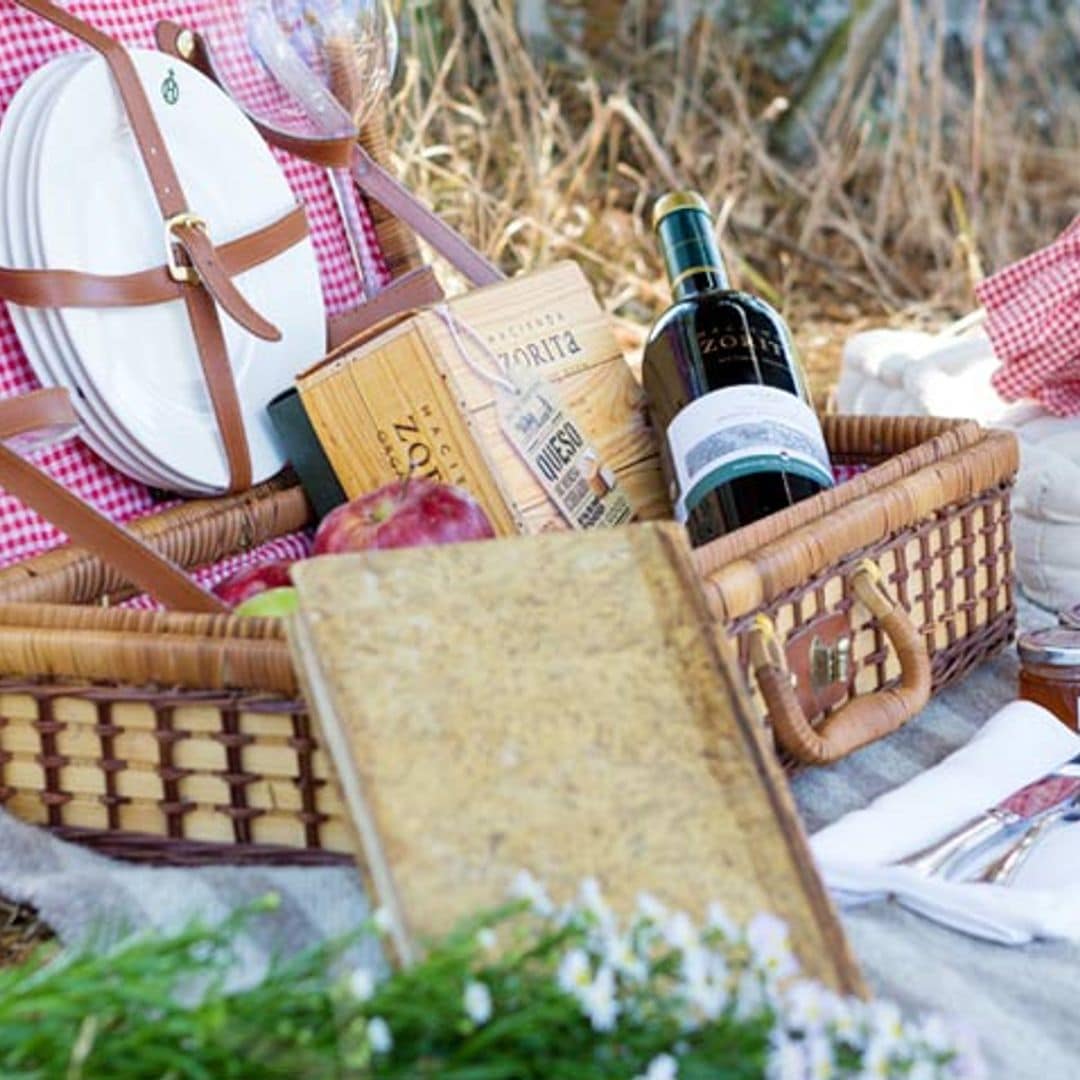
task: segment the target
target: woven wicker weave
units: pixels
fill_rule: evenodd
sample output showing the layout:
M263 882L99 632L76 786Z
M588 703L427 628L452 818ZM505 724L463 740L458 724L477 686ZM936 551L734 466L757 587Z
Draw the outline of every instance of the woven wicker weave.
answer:
M0 802L18 815L125 857L177 862L263 860L297 862L335 860L352 850L351 836L326 757L300 699L281 626L273 620L154 613L85 606L105 594L122 595L121 583L93 555L63 549L0 572L0 741ZM836 613L853 636L855 661L845 691L829 710L896 683L899 665L879 626L855 599L851 577L866 558L874 559L927 643L935 687L956 678L1007 642L1014 627L1008 509L1009 487L1016 468L1016 446L1009 436L965 424L920 420L827 418L824 429L835 461L873 466L836 489L717 541L695 553L711 607L725 631L735 636L751 686L751 641L758 614L770 615L784 644ZM135 527L183 565L192 566L302 526L308 506L297 488L278 482L236 498L188 504Z
M248 861L316 862L346 858L352 844L326 756L315 738L296 681L281 623L277 620L151 612L82 605L107 593L125 595L114 573L85 551L61 549L0 572L0 711L0 800L11 812L112 853L159 862ZM184 566L193 567L295 530L307 522L310 510L299 488L270 483L242 497L191 503L136 524L135 529Z

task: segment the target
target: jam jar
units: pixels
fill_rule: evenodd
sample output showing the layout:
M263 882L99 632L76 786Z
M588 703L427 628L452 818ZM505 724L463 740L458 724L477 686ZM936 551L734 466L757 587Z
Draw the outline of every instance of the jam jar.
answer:
M1074 729L1079 729L1078 714L1080 707L1080 628L1058 626L1031 631L1020 635L1017 644L1021 665L1019 680L1019 697L1038 703L1051 711L1064 723Z

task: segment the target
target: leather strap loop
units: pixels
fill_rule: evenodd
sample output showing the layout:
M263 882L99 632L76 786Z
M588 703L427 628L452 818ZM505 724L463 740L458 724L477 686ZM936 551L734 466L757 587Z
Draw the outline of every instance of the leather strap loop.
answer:
M326 167L350 169L359 188L424 239L477 287L504 280L506 275L419 200L403 185L357 144L358 132L344 138L320 137L306 138L281 131L264 124L233 97L234 102L269 143L304 159ZM204 38L174 22L165 20L156 25L156 38L160 49L195 66L229 94L229 87L215 63L212 52Z
M124 275L98 275L65 270L0 269L0 298L25 307L89 307L146 306L178 299L186 287L171 278L164 265L151 269ZM225 274L230 277L241 274L284 252L302 240L308 233L307 220L302 206L298 206L287 215L270 225L217 248L217 254Z
M816 730L807 720L794 689L787 665L768 618L752 626L749 638L751 666L764 699L777 744L800 763L818 765L830 763L897 730L921 710L930 698L931 668L926 643L903 607L893 600L882 586L880 570L867 559L856 570L850 585L857 598L867 607L896 651L901 665L900 684L850 701L825 719Z
M45 389L0 402L0 485L57 527L72 541L102 555L129 580L168 607L195 612L221 612L229 610L222 601L196 584L178 567L157 553L132 534L84 503L60 484L21 457L2 441L45 427L71 426L78 423L67 392L62 389Z
M198 275L198 279L213 298L237 323L254 335L264 340L279 341L282 336L279 329L259 314L241 294L230 277L203 227L190 222L185 222L168 228L167 242L174 241L183 249Z

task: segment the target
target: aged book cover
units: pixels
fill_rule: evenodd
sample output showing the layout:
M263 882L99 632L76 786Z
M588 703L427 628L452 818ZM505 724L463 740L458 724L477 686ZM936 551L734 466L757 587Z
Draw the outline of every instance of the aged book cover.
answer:
M642 890L700 917L711 899L721 900L737 918L768 908L787 920L804 968L838 988L856 989L860 982L830 903L815 872L785 783L753 716L726 643L715 637L695 575L683 529L658 522L619 529L313 559L294 567L301 608L289 629L301 678L338 772L369 884L391 916L395 949L408 962L421 942L479 908L503 902L514 873L526 868L547 884L555 897L569 898L584 876L596 875L616 908L629 910Z

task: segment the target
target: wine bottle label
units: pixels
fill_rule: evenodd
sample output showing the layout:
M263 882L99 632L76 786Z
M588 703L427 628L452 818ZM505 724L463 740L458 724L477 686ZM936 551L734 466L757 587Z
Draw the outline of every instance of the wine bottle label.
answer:
M818 420L812 408L795 395L775 388L758 385L740 385L714 391L686 405L669 424L667 435L678 487L674 517L683 523L702 499L719 486L738 477L764 472L784 472L809 478L828 488L834 484L828 453Z
M533 372L515 370L506 374L515 385L516 393L501 395L499 409L501 426L519 454L571 527L578 529L621 525L633 520L634 512L613 471L606 467L574 418L562 402L556 388L547 380Z

